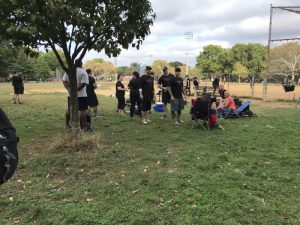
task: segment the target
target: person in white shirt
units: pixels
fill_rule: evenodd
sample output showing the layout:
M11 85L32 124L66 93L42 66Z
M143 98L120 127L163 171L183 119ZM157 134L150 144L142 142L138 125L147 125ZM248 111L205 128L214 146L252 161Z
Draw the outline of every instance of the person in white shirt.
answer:
M86 71L80 67L82 67L82 62L78 59L74 62L77 67L76 71L78 96L78 106L80 117L80 121L81 129L86 130L87 128L87 119L86 121L87 115L88 103L87 98L86 87L89 83L88 75ZM70 128L71 127L70 122L70 97L68 97L68 109L66 113L66 128ZM70 90L69 79L68 75L65 73L63 77L63 82L64 86L70 94Z

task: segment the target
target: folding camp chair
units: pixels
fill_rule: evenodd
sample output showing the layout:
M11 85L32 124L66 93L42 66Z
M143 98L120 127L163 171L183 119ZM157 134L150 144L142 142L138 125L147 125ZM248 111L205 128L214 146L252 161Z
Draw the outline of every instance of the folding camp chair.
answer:
M239 107L237 109L228 111L229 112L224 113L223 118L223 119L232 118L239 118L242 114L243 111L248 110L250 111L249 108L251 102L248 100ZM251 113L253 114L252 111Z
M225 130L222 126L217 123L217 112L213 109L211 109L211 105L210 96L207 98L210 100L201 100L200 98L196 99L192 99L192 107L190 111L192 122L192 128L200 127L205 130L208 130L214 128L218 128L222 130Z
M200 127L204 129L204 130L208 130L208 105L203 105L206 103L204 102L199 102L202 101L198 98L196 99L192 99L192 107L190 111L192 122L192 128ZM200 111L199 109L201 108L202 110ZM200 103L201 105L201 106L199 105Z

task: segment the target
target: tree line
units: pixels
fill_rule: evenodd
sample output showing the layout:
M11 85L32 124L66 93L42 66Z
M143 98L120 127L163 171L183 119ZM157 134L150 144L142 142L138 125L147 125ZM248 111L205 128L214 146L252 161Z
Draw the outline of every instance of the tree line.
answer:
M254 43L244 44L239 43L230 48L224 48L218 45L206 45L196 58L196 67L188 66L188 75L192 76L200 76L204 79L219 76L225 79L233 81L258 81L263 80L267 72L267 47L261 44ZM46 52L38 51L28 48L13 45L10 41L0 40L0 77L7 78L14 72L21 72L29 80L36 80L52 78L56 76L56 70L61 67L54 52L50 50ZM272 48L270 54L270 73L268 77L268 82L283 82L287 79L295 81L299 81L300 61L300 45L296 42L290 42ZM99 78L104 78L113 77L117 73L127 75L131 75L133 71L143 72L143 65L136 62L131 63L130 66L119 66L116 70L113 64L100 58L96 58L85 62L83 67L92 69L94 75ZM172 74L177 66L182 69L182 74L186 74L186 65L178 61L169 62L160 59L155 61L151 64L155 76L159 77L162 73L162 68L167 66ZM65 61L64 55L62 50L57 50L59 56Z
M240 80L253 82L262 80L266 78L268 82L283 82L287 79L294 81L294 82L299 81L300 67L300 46L298 42L289 42L276 46L270 50L270 64L269 71L267 71L268 50L267 47L261 44L255 43L244 44L240 43L235 44L232 48L224 48L218 45L207 45L203 50L196 58L197 63L196 66L204 77L220 76L226 79L230 78L231 80L242 81Z

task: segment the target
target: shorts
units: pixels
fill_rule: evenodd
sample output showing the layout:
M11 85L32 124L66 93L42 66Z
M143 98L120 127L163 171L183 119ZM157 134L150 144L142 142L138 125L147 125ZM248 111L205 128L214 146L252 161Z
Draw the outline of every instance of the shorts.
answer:
M141 109L143 111L150 111L151 109L152 97L145 97L147 98L143 98L142 101L141 106L142 104Z
M14 86L14 94L22 94L22 87L20 86ZM24 90L24 89L23 88L23 90Z
M179 111L184 109L184 99L182 98L178 99L175 99L171 101L171 111Z
M88 109L88 101L87 97L78 97L78 110L80 111L84 111ZM68 109L70 109L70 97L68 97Z
M163 92L162 95L162 101L165 105L166 104L171 102L171 98L169 93L167 92Z

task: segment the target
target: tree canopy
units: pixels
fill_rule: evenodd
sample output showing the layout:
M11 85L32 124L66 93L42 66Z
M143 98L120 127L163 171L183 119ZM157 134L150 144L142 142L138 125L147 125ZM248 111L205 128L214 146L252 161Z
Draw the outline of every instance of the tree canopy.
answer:
M23 45L35 48L43 46L47 49L51 48L54 52L62 68L69 75L71 112L72 123L77 127L79 126L77 92L76 70L75 59L82 60L87 51L94 49L99 52L103 50L109 56L116 56L120 53L122 48L127 49L131 46L139 48L146 36L150 34L150 28L155 18L150 1L146 0L130 0L126 1L108 0L69 0L65 1L61 0L0 0L0 34L2 38L11 40L16 45ZM57 49L62 49L66 62L65 64L62 58L58 53Z

